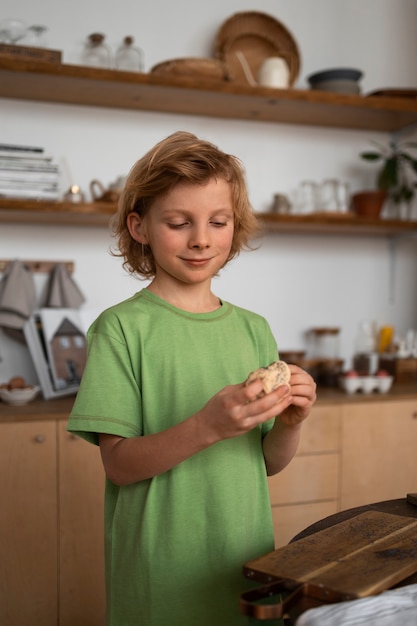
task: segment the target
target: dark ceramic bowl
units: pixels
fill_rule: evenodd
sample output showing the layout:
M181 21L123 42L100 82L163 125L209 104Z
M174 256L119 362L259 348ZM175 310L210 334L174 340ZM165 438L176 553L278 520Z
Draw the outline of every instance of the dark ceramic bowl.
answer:
M358 94L361 92L360 85L356 81L344 79L340 79L336 80L330 80L322 81L315 83L311 84L311 89L319 91L327 91L339 93Z
M357 81L361 79L363 75L362 71L356 69L348 68L335 68L321 71L310 75L307 79L308 83L312 86L317 83L321 83L326 81L339 80L346 80Z

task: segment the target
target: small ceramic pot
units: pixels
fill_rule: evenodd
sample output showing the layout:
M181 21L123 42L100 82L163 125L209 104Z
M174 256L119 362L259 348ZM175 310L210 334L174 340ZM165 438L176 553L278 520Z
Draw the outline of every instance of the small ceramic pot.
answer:
M351 200L351 208L358 216L363 217L372 218L374 219L380 216L384 203L387 197L387 193L383 191L373 190L369 191L364 191L353 194Z
M275 88L289 88L290 74L288 64L284 58L278 57L271 57L264 60L259 71L258 79L259 85Z

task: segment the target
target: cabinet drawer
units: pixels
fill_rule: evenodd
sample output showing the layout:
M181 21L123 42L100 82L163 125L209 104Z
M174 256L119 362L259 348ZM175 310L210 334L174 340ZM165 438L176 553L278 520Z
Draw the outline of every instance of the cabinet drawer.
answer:
M305 421L302 427L300 445L299 443L298 454L317 452L327 452L340 450L340 430L342 410L340 406L334 405L316 406L315 405L312 410L309 417Z
M327 501L323 502L285 506L276 506L272 508L275 537L275 547L277 548L287 544L297 534L312 524L338 512L337 501Z
M337 453L315 455L297 455L284 470L278 474L268 478L272 505L311 502L319 500L337 499L338 491L338 481L339 459Z

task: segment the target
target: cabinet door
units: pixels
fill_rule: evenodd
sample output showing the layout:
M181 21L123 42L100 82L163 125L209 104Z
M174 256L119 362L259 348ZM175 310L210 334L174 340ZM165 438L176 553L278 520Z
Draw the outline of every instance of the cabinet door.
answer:
M57 516L56 423L52 422L34 422L4 423L0 425L0 499L1 503L0 526L0 625L5 626L27 626L32 623L44 626L57 626Z
M273 517L275 532L275 547L278 548L288 544L297 534L316 522L325 518L338 512L337 500L328 500L330 501L313 502L288 506L277 506L272 508Z
M343 433L341 507L345 509L375 502L405 497L408 492L415 492L417 488L417 402L414 400L406 401L384 401L372 403L346 404L343 410Z
M296 455L285 469L278 474L269 478L269 484L275 533L275 546L279 547L286 544L295 535L309 525L329 515L337 512L339 503L340 433L341 407L334 405L316 405L303 425L299 448Z
M60 617L59 626L105 626L104 553L104 533L103 529L104 507L104 471L102 466L99 448L66 432L66 422L59 422L59 456L60 510L59 527L60 549L60 578L59 582L60 604L59 609Z

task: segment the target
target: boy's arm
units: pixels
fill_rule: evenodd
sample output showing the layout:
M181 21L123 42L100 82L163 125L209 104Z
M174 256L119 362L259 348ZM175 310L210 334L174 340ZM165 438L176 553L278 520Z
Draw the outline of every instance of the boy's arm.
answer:
M290 404L292 397L288 386L283 386L261 398L257 397L262 389L262 382L258 380L249 385L239 384L226 387L213 396L200 411L164 431L150 435L128 438L106 434L100 434L99 439L103 464L107 475L115 484L124 485L148 479L171 469L186 459L221 440L243 435L257 426L283 412Z
M263 451L268 475L274 475L286 467L296 453L300 439L302 423L307 418L316 399L316 383L308 373L296 366L290 364L291 374L291 390L292 402L285 410L276 417L274 425L263 441Z

